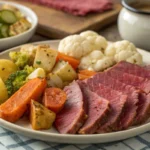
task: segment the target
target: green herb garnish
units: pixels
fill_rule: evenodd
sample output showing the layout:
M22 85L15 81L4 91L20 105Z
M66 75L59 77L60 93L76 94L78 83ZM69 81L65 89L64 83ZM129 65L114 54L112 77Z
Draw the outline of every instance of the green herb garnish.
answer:
M41 63L41 61L36 61L36 64L40 65Z

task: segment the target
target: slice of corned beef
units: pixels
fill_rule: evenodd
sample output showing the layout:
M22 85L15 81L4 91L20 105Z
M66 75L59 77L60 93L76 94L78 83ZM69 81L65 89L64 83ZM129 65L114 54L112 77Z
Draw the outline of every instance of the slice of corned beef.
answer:
M116 128L117 122L122 112L122 111L127 99L127 95L125 95L118 91L114 90L113 89L108 87L109 86L104 86L104 85L100 83L97 85L95 85L95 81L93 81L93 78L89 78L91 79L84 80L84 81L90 90L96 93L100 96L108 100L110 104L110 110L106 117L104 122L100 126L97 131L99 133L105 132L109 132L115 130L116 130Z
M145 69L150 71L150 65L147 65L143 67Z
M136 125L139 124L144 123L146 120L147 122L147 120L150 116L150 94L146 95L145 93L141 93L139 97L139 101L138 106L137 113L134 124Z
M83 0L23 0L26 1L32 2L38 4L39 4L50 7L55 8L59 10L61 10L72 14L77 15L83 16L91 12L103 12L107 10L112 9L113 5L113 3L109 0L85 0L87 1Z
M136 76L140 76L141 77L150 79L150 71L146 69L145 68L135 64L131 64L131 63L124 61L122 61L116 64L116 65L111 68L111 69L116 70L120 70L118 71L124 72L135 75Z
M95 93L91 91L86 87L84 83L79 81L80 82L78 82L82 91L84 100L86 100L88 104L88 111L87 113L88 117L87 119L83 125L78 132L78 133L83 134L90 134L95 133L99 126L99 123L103 121L101 120L105 117L109 110L109 101L101 97L100 97Z
M110 69L106 71L107 75L110 76L115 79L121 81L121 82L126 84L131 85L143 91L148 94L149 92L150 94L150 81L149 79L137 76L127 73L112 69Z
M67 133L72 134L76 133L83 124L84 123L86 118L86 114L84 109L84 105L83 96L80 88L78 84L74 80L69 86L65 87L64 91L65 91L67 95L67 99L66 103L60 113L57 114L55 122L55 126L60 133Z
M103 73L99 73L94 76L93 77L93 82L96 86L97 85L100 83L110 87L111 88L115 90L119 91L128 96L124 108L120 117L120 121L118 123L117 131L118 130L126 129L133 124L135 116L136 116L137 105L138 101L139 93L141 92L134 87L123 83L117 80L116 80L109 76L105 72Z

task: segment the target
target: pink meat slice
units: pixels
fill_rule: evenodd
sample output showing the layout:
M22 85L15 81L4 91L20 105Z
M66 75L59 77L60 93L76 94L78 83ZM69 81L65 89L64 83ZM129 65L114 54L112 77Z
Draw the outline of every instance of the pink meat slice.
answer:
M128 96L123 110L119 120L117 130L127 129L127 128L133 124L135 116L138 114L136 114L138 99L140 91L138 90L134 87L123 83L107 75L107 73L98 73L93 77L93 81L95 85L98 85L100 83L106 85L104 86L108 86L113 89L119 91Z
M139 97L139 102L137 104L138 107L136 117L134 121L134 124L140 124L144 122L145 122L145 119L146 121L148 117L147 115L150 110L150 98L149 94L150 90L150 80L148 78L138 77L140 76L135 76L135 75L123 72L113 69L108 69L110 70L106 71L106 74L111 77L118 80L123 83L134 86L136 88L144 92L140 92ZM142 93L145 92L146 94Z
M101 97L100 97L95 93L91 91L87 88L83 82L79 82L80 87L83 93L84 100L86 100L88 104L88 114L87 112L88 117L84 124L83 125L78 132L81 134L90 134L95 133L99 126L100 122L102 122L103 118L105 117L109 110L109 101Z
M150 71L150 65L147 65L143 67L145 69Z
M113 3L109 0L85 0L87 1L83 0L25 0L23 1L27 1L38 4L42 5L40 4L50 7L55 8L59 10L63 10L64 11L72 14L77 15L83 16L91 12L103 12L107 10L112 9L113 5Z
M143 91L148 94L150 91L150 81L149 79L137 76L127 73L112 69L108 69L110 70L106 71L107 75L115 79L120 81L121 82L126 84L131 85Z
M150 79L150 70L147 69L138 65L129 63L130 62L122 61L118 63L110 69L114 70L118 70L122 72L124 72L135 75L136 76L140 76L141 77ZM147 66L147 68L150 68L150 67Z
M95 85L95 83L92 78L89 79L84 81L90 90L94 92L100 96L108 100L110 104L110 110L105 119L104 123L100 125L100 126L97 131L97 133L108 132L115 130L116 130L116 128L117 122L122 112L122 111L127 99L127 95L121 93L121 92L114 90L113 89L103 85L104 84L99 83L98 85Z
M137 114L135 118L135 122L134 123L135 125L140 124L146 121L147 121L148 117L149 119L150 113L150 94L146 95L145 93L141 93L139 96L139 101L138 105Z
M75 134L83 124L84 123L86 119L86 115L84 106L84 102L82 93L80 88L78 84L75 81L70 84L70 85L65 87L64 90L66 92L67 96L67 101L64 107L61 112L56 115L55 126L60 133L64 133L64 134L68 133L71 134Z

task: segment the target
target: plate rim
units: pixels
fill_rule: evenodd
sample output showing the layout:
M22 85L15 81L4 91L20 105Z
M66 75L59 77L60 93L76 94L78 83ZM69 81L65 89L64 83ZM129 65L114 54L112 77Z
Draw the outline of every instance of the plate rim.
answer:
M103 143L116 141L121 140L135 136L148 131L150 130L150 122L136 127L131 128L126 130L108 133L94 134L83 135L71 134L63 134L57 133L43 132L42 130L38 131L20 126L14 123L9 122L4 120L0 118L0 126L1 126L16 133L17 133L30 137L41 140L59 143L63 143L80 144L84 144L99 143ZM41 41L39 42L27 43L28 44L35 44L33 45L42 44L52 44L54 43L58 45L58 43L61 41L59 40L49 40L45 41ZM21 44L20 46L14 47L10 49L0 52L0 57L6 54L10 51L16 50L22 46ZM150 56L150 52L140 49L137 50L142 51L143 51L149 54ZM50 138L46 140L44 137L48 137ZM24 45L26 45L25 43ZM137 132L138 130L138 134ZM115 139L114 137L115 135ZM110 140L107 140L108 139Z

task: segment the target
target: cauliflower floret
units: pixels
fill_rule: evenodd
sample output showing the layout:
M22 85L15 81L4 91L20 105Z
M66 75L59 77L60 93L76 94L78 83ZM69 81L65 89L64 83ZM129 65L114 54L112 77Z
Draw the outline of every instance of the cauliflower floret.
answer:
M103 53L107 46L107 40L106 39L95 32L93 31L86 31L84 32L83 32L80 34L81 36L86 38L91 44L92 46L92 50L101 50Z
M98 50L95 50L93 51L89 54L83 57L82 58L80 62L79 68L81 69L85 69L93 71L101 71L113 65L114 63L113 57L110 57L104 56L102 52Z
M119 41L115 43L116 53L118 53L123 50L127 50L126 51L128 50L133 51L137 51L135 45L132 43L128 41L124 40L123 41Z
M109 44L105 50L104 53L106 56L112 56L113 57L116 53L116 49L114 44Z
M108 46L104 52L106 56L114 56L114 55L119 53L120 51L124 50L128 51L127 50L133 51L137 51L136 48L133 43L129 42L130 41L122 40L124 41L119 41L109 45Z
M142 63L142 55L136 51L131 51L129 50L125 51L127 50L123 50L119 52L119 53L114 56L116 57L114 57L116 62L121 62L119 61L126 60L128 62L135 64L141 65Z
M35 55L37 48L37 46L30 44L25 44L27 45L23 45L20 50L20 52L24 52L29 54L30 55Z
M67 37L62 40L61 41L58 48L58 51L70 56L71 56L77 59L81 59L84 56L88 54L94 50L98 50L103 52L106 49L107 45L107 40L103 37L97 34L96 32L92 31L86 31L84 32L83 32L79 35L72 35Z
M99 34L93 31L89 30L82 32L79 34L84 37L93 36L99 36Z
M86 38L79 35L72 35L70 36L69 36L60 41L59 48L58 46L58 51L70 56L75 57L73 58L79 59L92 51L92 47L91 43L87 40L86 39Z
M138 65L142 64L142 58L141 54L137 51L136 47L131 42L124 40L125 41L120 41L109 45L106 49L104 53L105 55L110 57L110 56L115 58L113 59L117 62L119 62L123 60L126 61L131 62L129 63L140 64Z
M98 62L94 64L96 65L93 66L95 71L102 71L110 67L115 64L113 57L109 57L105 56L103 58L97 61Z

